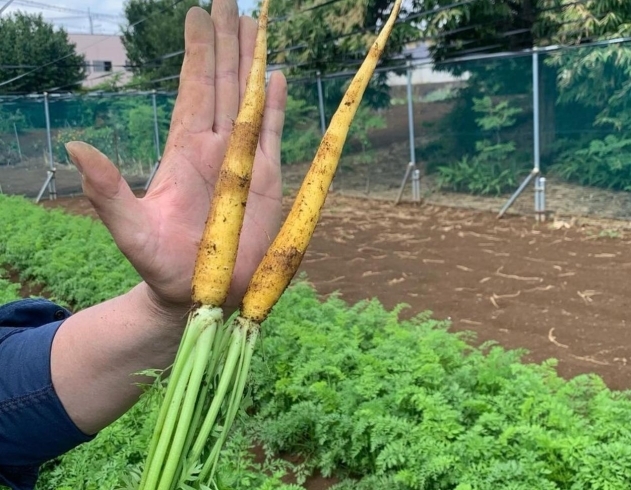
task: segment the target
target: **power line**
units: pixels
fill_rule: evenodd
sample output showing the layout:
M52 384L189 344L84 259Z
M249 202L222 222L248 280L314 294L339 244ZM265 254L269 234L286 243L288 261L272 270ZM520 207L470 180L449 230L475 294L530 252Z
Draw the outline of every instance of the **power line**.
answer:
M94 12L90 11L52 5L32 0L14 0L15 3L20 5L25 6L36 8L61 12L75 13L80 14L88 14L96 18L102 18L119 19L124 17L122 15L118 15Z
M305 67L326 62L344 64L348 66L361 64L362 60L344 59L345 60L326 58L328 59L317 59L289 65L285 64L279 68L286 70L294 68ZM448 5L416 13L398 20L397 23L405 23L421 17L469 4L476 0L465 0ZM432 36L423 36L412 41L413 42L433 40L457 33L503 22L503 20L498 20L455 29ZM459 51L459 55L468 55L502 47L502 44L492 44ZM156 79L136 82L132 85L152 84L176 79L180 76L176 74ZM143 63L141 66L148 66L153 62L173 57L184 53L184 49L163 55ZM509 37L530 32L530 29L516 29L499 34L496 38L502 38ZM347 34L330 38L330 42L334 42L342 38L359 33L372 30L379 26L375 25L370 27L360 29ZM462 47L463 45L475 43L475 39L460 43L454 42L446 47ZM331 0L315 7L317 8L339 2L341 0ZM297 49L306 45L300 45L287 48L285 49ZM349 54L365 55L364 50ZM382 64L391 61L396 61L397 57L389 60L382 60ZM304 11L313 10L313 7L304 10ZM269 54L283 52L280 50ZM385 67L388 71L394 68Z
M7 0L5 4L0 8L0 15L9 7L14 0Z
M270 19L269 22L270 24L281 21L287 20L291 20L291 19L312 11L338 3L345 0L327 0L322 3L301 9L299 11L283 16L275 17Z
M403 18L397 19L396 24L405 24L423 17L436 14L443 11L450 10L474 3L477 0L464 0L439 7L425 10L411 14ZM423 35L417 38L412 39L408 42L415 42L433 40L453 34L467 31L502 23L505 19L499 19L494 21L458 28L448 32L440 33L434 36L429 36ZM342 39L352 36L370 32L378 28L380 24L376 24L371 26L356 29L348 33L335 36L330 36L319 41L334 43ZM310 48L307 43L300 44L278 49L269 53L270 57L276 54ZM569 4L548 7L537 11L537 13L542 12L558 10L562 10L570 6L584 4L586 0L578 0ZM499 34L494 38L498 39L505 38L531 32L530 28L523 28ZM495 49L503 46L499 44L495 44L482 47L472 48L469 52L476 52L486 50ZM295 66L303 66L320 62L325 62L328 60L313 60L310 62L306 62L295 65L287 65L288 67ZM476 42L468 40L463 42L464 45ZM454 45L450 47L458 47Z
M78 53L73 52L47 63L41 65L29 71L12 78L6 81L0 82L0 87L7 85L22 78L70 57L70 56ZM132 24L125 29L126 31L144 22L153 16L163 12L169 8L173 8L184 0L174 0L172 4L167 7L152 13ZM82 49L82 52L104 41L105 37L90 44Z
M447 5L411 14L404 18L397 19L397 23L407 23L418 18L470 4L476 0L464 0ZM424 36L413 40L417 41L433 39L502 22L501 20L459 28L434 36ZM283 17L289 19L307 12L332 5L342 0L329 0L320 4L306 8L292 15ZM335 37L330 37L324 40L334 42L349 36L366 32L377 28L378 24L369 27L357 29L352 32ZM149 66L154 62L177 56L184 53L184 49L168 53L143 63L136 67ZM473 48L465 51L459 51L459 54L467 54L494 49L501 47L500 43ZM282 66L286 69L311 65L332 60L319 59L296 64ZM527 33L531 29L518 29L495 36L500 38ZM300 44L272 52L270 54L277 54L282 52L305 48L306 44ZM572 5L585 3L582 1L576 1L571 4L549 7L540 11L548 11L562 9ZM157 83L161 81L176 79L178 75L174 75L155 80L137 82L138 84L147 83ZM82 82L82 80L60 87L56 87L49 90L59 90ZM105 74L97 78L102 78L125 72L120 71ZM455 43L460 46L476 42L469 40L462 43ZM128 29L146 20L148 16L131 25ZM182 1L178 0L172 6Z

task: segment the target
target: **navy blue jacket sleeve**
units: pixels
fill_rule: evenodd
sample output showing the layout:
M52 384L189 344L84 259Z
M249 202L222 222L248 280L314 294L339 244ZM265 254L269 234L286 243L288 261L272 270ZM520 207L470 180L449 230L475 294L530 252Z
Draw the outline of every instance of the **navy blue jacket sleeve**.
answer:
M39 299L28 299L14 302L0 307L0 486L5 485L14 490L33 490L36 481L39 465L93 438L81 432L71 420L61 403L53 387L50 368L50 358L52 342L59 327L71 313L50 301Z

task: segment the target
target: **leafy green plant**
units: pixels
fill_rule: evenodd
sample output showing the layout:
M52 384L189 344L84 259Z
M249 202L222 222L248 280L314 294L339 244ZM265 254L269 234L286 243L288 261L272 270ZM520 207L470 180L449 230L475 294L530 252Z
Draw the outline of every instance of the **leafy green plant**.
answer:
M60 129L55 136L53 142L54 159L59 162L70 163L65 148L65 143L75 140L83 141L92 145L115 160L114 135L114 128L107 126L98 128L94 127L77 128L73 127Z
M311 106L304 100L289 96L287 102L285 117L285 123L282 140L281 151L281 160L283 164L301 163L311 161L319 143L321 137L318 122L318 111L317 107Z
M258 409L251 429L270 454L281 452L302 454L308 468L318 468L326 475L341 472L352 478L338 488L449 489L529 489L626 488L631 472L631 460L623 456L631 439L631 429L615 421L631 415L631 394L610 392L596 376L580 376L568 382L556 375L554 360L538 365L521 364L521 351L506 351L491 343L473 349L467 335L448 333L447 325L422 315L406 322L398 319L399 308L388 313L375 299L349 307L335 297L321 304L310 287L298 283L266 325L267 334L260 347L252 383L254 407Z
M385 119L377 112L365 106L360 106L354 119L349 131L349 145L345 146L343 154L348 155L354 152L354 160L359 163L366 164L372 163L374 159L374 154L371 150L373 146L369 136L370 131L377 129L382 129L386 127Z
M20 287L19 284L13 283L6 279L4 271L0 270L0 304L2 304L19 299L19 291Z
M150 100L145 97L141 98L122 97L118 98L109 97L104 99L73 101L66 106L65 110L71 116L71 122L59 129L54 138L54 153L56 161L69 162L64 145L70 140L80 140L91 144L107 155L121 170L128 173L136 171L138 164L153 164L158 156L155 141L154 111ZM161 97L156 109L161 146L165 143L168 130L172 100Z
M473 110L481 116L475 119L478 127L487 134L488 138L476 142L475 146L476 152L473 156L466 155L454 163L438 168L438 182L441 188L484 195L498 195L507 190L514 188L523 168L518 162L513 141L502 141L502 131L513 126L516 122L515 116L523 111L519 108L510 106L508 100L494 103L490 96L481 98L473 98L474 104Z
M282 483L289 470L303 481L315 468L343 479L335 490L371 490L385 488L396 490L534 490L627 489L631 476L631 426L623 422L631 417L631 393L610 391L598 376L583 375L567 381L557 376L553 360L538 365L522 363L522 351L507 351L490 342L473 348L470 333L449 333L449 325L425 314L403 321L398 317L404 305L388 312L376 299L349 306L334 295L322 303L312 286L299 280L287 291L265 324L252 367L250 391L220 462L220 489L299 489ZM117 251L102 225L87 219L44 210L23 199L0 196L0 225L12 239L0 245L0 261L18 268L26 275L47 283L52 294L70 303L92 304L126 290L138 277ZM105 490L134 488L160 394L160 385L148 390L140 404L90 442L45 466L38 490ZM251 449L257 440L269 455L265 463L256 463ZM296 468L275 459L279 453L300 456L300 463Z
M77 308L82 308L110 298L129 289L139 281L138 275L113 242L111 237L103 225L87 217L70 216L60 211L47 211L19 197L0 196L0 226L10 239L0 243L0 263L9 264L20 272L22 278L44 284L56 297Z
M19 155L15 139L14 132L17 128L18 132L26 126L26 119L23 113L20 109L11 108L5 108L0 105L0 166L13 164L19 162Z
M631 137L611 134L602 139L592 140L587 147L567 150L560 155L556 164L552 166L550 170L562 178L572 182L576 182L582 185L601 187L616 190L631 190Z

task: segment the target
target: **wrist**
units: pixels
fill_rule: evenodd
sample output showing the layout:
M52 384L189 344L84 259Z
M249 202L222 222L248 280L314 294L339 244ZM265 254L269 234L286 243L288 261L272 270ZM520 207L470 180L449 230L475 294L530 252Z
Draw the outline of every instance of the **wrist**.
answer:
M191 305L170 302L162 300L146 282L141 282L133 289L128 293L134 295L139 307L145 312L155 326L166 331L170 331L179 336L186 324L188 314L191 309Z
M61 402L70 417L85 434L93 434L113 421L136 402L141 392L136 383L152 383L152 379L138 374L149 369L166 369L171 365L176 355L187 318L186 308L175 305L165 305L157 301L147 285L142 282L125 294L75 313L60 326L53 341L51 356L51 375L53 384Z

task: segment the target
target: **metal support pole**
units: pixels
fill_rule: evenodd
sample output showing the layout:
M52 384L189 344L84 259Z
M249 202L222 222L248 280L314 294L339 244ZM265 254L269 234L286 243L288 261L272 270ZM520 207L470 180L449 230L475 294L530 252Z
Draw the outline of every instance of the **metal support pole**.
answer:
M540 197L541 189L539 184L540 178L536 176L535 180L534 189L534 201L535 217L537 222L541 221L540 220L540 201L541 203Z
M152 95L154 122L155 145L156 147L156 160L159 162L161 159L161 154L159 134L158 115L157 111L156 90L153 90Z
M542 177L540 179L541 194L540 197L540 204L542 216L542 220L544 221L546 220L547 208L546 210L547 205L546 200L546 178Z
M414 168L412 175L412 196L413 202L418 203L421 201L420 194L420 170Z
M152 98L154 126L154 134L156 154L156 161L152 168L148 179L144 186L144 190L147 191L151 184L157 172L161 159L161 154L159 134L158 114L157 107L156 94L156 90L152 90Z
M48 157L49 169L47 172L47 177L45 185L42 188L48 187L49 195L49 200L55 200L57 197L55 174L55 167L54 162L51 132L49 106L49 94L45 91L44 96L45 119L47 135L48 151ZM40 201L42 192L41 191L36 202Z
M511 196L507 202L500 211L498 215L498 219L503 217L507 210L513 205L516 200L523 192L527 186L534 177L538 175L534 169L524 180L515 193Z
M533 98L533 169L516 191L509 199L500 211L498 215L498 219L503 217L507 210L513 205L516 200L523 192L533 178L538 178L541 172L540 167L540 95L539 72L539 55L535 47L532 54ZM538 213L537 204L537 194L535 190L535 213Z
M400 203L405 187L405 186L410 175L415 166L413 162L409 162L398 193L397 197L395 201L395 205L398 205Z
M412 66L410 61L408 61L407 74L407 95L408 117L409 141L410 159L395 202L395 206L400 203L404 190L410 175L412 175L413 199L414 202L420 202L420 172L416 167L415 139L414 122L412 84Z
M326 120L324 104L323 88L322 83L321 73L317 71L317 88L318 92L319 108L321 128L322 135L324 135L326 131Z
M409 140L410 150L410 161L414 165L416 165L415 142L414 119L414 113L412 87L412 68L411 63L412 62L408 61L407 76L407 91L408 113Z
M546 179L543 177L538 177L535 181L535 215L537 223L542 223L546 221L546 200L545 196L546 184Z
M23 160L23 155L22 155L20 142L17 128L16 123L13 123L15 136L16 140L17 147L20 160L21 163Z
M533 74L533 130L534 170L538 173L540 173L540 91L539 68L539 55L535 47L533 51L533 68L532 66Z

